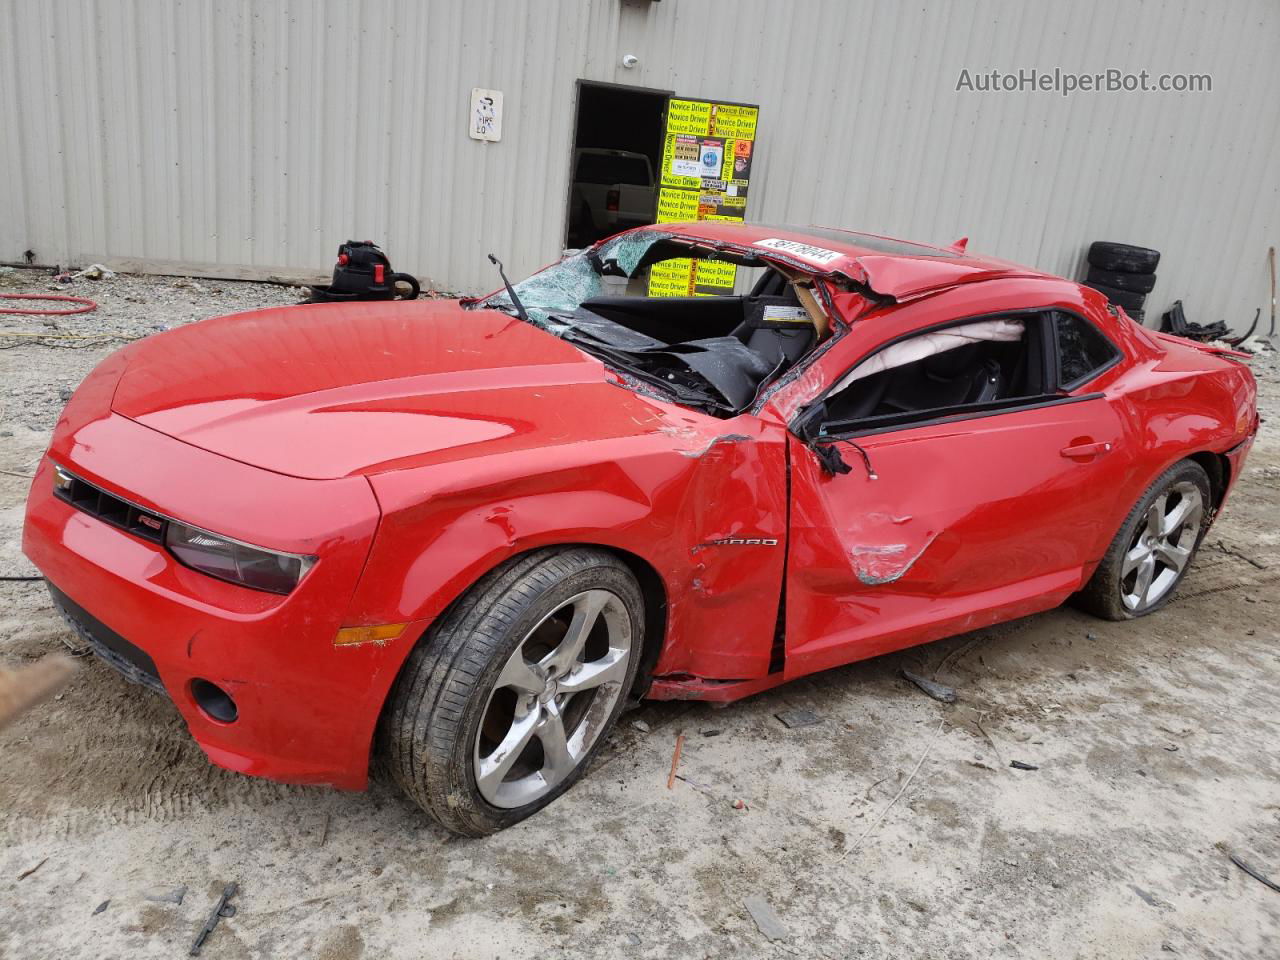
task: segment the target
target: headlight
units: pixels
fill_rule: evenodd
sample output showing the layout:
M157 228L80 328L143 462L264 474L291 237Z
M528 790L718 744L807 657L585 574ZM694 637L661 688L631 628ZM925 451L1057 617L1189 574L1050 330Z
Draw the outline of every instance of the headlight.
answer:
M285 595L293 590L315 562L316 557L273 551L250 545L171 519L166 525L165 546L184 565L214 577L256 589Z

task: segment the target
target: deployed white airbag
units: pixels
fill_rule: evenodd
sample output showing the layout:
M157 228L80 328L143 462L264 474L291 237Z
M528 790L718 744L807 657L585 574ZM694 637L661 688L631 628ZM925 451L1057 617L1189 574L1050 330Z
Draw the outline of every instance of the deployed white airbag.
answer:
M1014 342L1022 339L1024 332L1024 321L1003 318L976 322L920 335L891 345L863 361L844 377L831 392L836 393L856 381L886 370L902 366L953 349L984 341Z

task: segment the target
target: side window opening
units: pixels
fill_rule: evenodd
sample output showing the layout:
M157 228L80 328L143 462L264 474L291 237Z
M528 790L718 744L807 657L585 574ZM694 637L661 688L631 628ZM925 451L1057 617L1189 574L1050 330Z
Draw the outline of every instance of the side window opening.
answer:
M857 424L868 428L911 422L959 409L1010 404L1050 394L1045 365L1045 323L1042 315L991 318L928 332L893 343L864 359L839 381L824 403L828 424Z
M1055 341L1057 358L1057 373L1059 389L1066 391L1076 388L1114 363L1120 356L1119 350L1090 322L1075 314L1059 313L1054 316Z

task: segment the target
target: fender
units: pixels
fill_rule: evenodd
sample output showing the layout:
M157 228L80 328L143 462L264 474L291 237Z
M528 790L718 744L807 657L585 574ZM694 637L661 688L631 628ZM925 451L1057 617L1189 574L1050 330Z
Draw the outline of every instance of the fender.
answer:
M509 558L542 546L592 543L641 557L659 576L667 597L667 630L655 674L686 673L711 679L745 679L767 675L778 614L787 534L785 436L782 427L746 416L714 424L722 432L710 436L654 434L486 457L376 475L369 479L383 513L374 544L345 619L348 626L434 620L477 580Z

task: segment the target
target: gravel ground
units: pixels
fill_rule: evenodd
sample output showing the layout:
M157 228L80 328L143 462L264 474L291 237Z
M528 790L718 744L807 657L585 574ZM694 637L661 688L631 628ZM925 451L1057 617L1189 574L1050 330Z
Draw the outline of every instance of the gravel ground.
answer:
M1265 427L1245 473L1174 604L1141 622L1113 625L1068 608L825 673L719 710L700 704L650 704L628 715L587 779L545 812L499 836L477 841L448 837L385 783L360 794L284 786L229 774L208 765L171 705L89 660L66 691L0 734L0 958L176 956L184 952L226 881L239 881L238 915L219 924L205 952L214 958L833 957L1061 958L1266 957L1280 956L1280 895L1230 864L1234 850L1280 880L1280 692L1275 587L1280 560L1276 515L1280 446ZM0 337L0 576L32 573L17 546L26 485L67 394L119 341L213 315L297 300L289 289L255 284L127 277L74 283L68 292L99 300L99 312L46 325L30 318L0 317L0 329L75 338ZM71 639L39 584L0 582L0 663L27 662ZM1264 416L1280 414L1280 367L1273 356L1256 359ZM958 703L939 704L897 678L904 667L958 687ZM767 941L743 902L760 896L786 926L786 939ZM0 290L44 290L48 277L24 270L0 276ZM818 713L820 724L789 730L774 715L798 707ZM665 789L674 737L687 734L676 789ZM182 903L150 899L186 885Z

